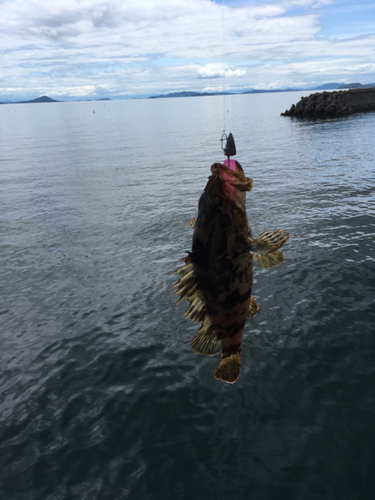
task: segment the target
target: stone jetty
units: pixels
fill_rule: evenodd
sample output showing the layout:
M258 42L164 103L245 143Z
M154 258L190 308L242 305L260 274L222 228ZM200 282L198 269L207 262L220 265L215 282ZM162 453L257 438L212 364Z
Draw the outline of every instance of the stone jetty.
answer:
M374 88L356 89L352 89L345 91L339 91L315 93L307 97L302 97L297 104L293 104L289 111L287 110L280 115L284 116L313 119L324 118L330 118L346 116L351 114L371 111L375 111L375 86Z

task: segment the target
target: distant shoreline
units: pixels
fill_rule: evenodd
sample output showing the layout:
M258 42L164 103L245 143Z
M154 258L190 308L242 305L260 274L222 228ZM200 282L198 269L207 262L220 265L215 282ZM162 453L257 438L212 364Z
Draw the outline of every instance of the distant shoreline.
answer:
M243 95L254 94L277 93L293 92L346 90L351 89L368 89L375 88L375 83L364 84L356 83L347 84L329 83L317 87L309 88L298 88L276 89L269 90L267 89L256 89L239 92L195 92L191 91L171 92L166 94L138 97L130 97L126 99L121 98L115 99L106 97L94 99L86 99L62 101L53 99L47 96L43 96L30 100L0 102L0 104L28 104L45 103L68 102L92 102L118 100L143 99L157 99L183 97L198 97L230 95Z
M42 96L35 99L26 101L4 102L0 102L0 104L24 104L45 103L54 103L59 102L57 103L66 102L92 102L105 101L109 101L112 99L108 98L99 98L94 100L90 99L82 101L62 101L53 99L47 96Z
M371 84L363 85L359 83L345 84L332 83L330 84L326 84L318 87L310 88L298 88L276 89L269 90L267 89L255 89L242 92L217 92L213 93L203 92L188 92L190 91L174 92L170 93L156 96L151 96L147 98L151 99L164 98L187 97L191 97L225 95L240 95L266 93L296 92L327 90L343 90L355 88L362 88L360 89L369 88L375 88L375 84Z

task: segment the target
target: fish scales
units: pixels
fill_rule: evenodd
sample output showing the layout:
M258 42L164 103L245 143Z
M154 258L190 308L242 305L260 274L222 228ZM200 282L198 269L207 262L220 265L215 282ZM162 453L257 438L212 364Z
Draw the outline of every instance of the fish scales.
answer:
M198 208L198 217L189 223L187 227L194 227L192 250L184 260L185 265L176 271L182 278L174 285L183 300L187 300L191 303L185 313L186 317L201 323L201 327L191 342L191 346L195 352L206 355L213 355L221 350L221 357L214 377L233 384L239 378L241 366L241 340L247 318L255 315L260 310L251 294L253 279L253 255L260 267L269 268L284 262L284 256L278 249L286 242L290 235L283 231L270 232L266 231L254 241L246 211L246 193L252 190L253 181L245 176L240 164L236 162L236 172L219 163L212 165L211 173L204 191L200 198Z

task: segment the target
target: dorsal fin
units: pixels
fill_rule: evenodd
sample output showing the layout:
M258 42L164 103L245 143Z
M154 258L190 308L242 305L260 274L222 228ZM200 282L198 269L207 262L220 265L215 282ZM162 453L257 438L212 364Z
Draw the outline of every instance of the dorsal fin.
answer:
M185 265L176 270L173 274L180 274L181 278L171 288L177 288L175 295L180 293L180 298L177 304L184 300L191 300L197 292L198 288L196 277L192 263L191 255L189 251L187 256L181 260L185 262Z
M186 318L199 323L203 324L191 342L191 346L194 351L200 354L207 355L213 355L221 350L222 344L219 337L221 331L219 325L212 325L208 315L204 299L199 288L196 273L192 264L191 253L182 260L186 263L173 274L180 274L180 280L172 286L178 290L174 294L180 294L180 298L177 304L184 300L189 300L189 305L184 314Z
M184 316L192 321L199 322L203 323L206 315L206 308L204 303L199 293L199 291L190 301L189 307L187 309L184 314Z

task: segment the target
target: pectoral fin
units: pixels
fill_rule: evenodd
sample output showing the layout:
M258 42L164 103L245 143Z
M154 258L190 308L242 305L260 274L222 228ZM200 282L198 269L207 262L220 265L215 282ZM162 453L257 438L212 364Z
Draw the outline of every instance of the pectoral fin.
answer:
M266 230L259 236L255 239L250 242L250 253L256 256L263 256L272 252L279 249L289 238L292 234L285 232L287 231L280 230L273 232Z
M247 318L247 319L252 317L256 315L259 311L259 307L256 302L254 297L252 295L251 297L250 304L248 313Z
M191 221L187 224L187 228L195 228L196 223L196 219L194 216Z
M285 261L285 257L283 253L278 250L274 251L262 256L255 255L254 257L259 266L264 269L267 269L275 267L279 265Z

